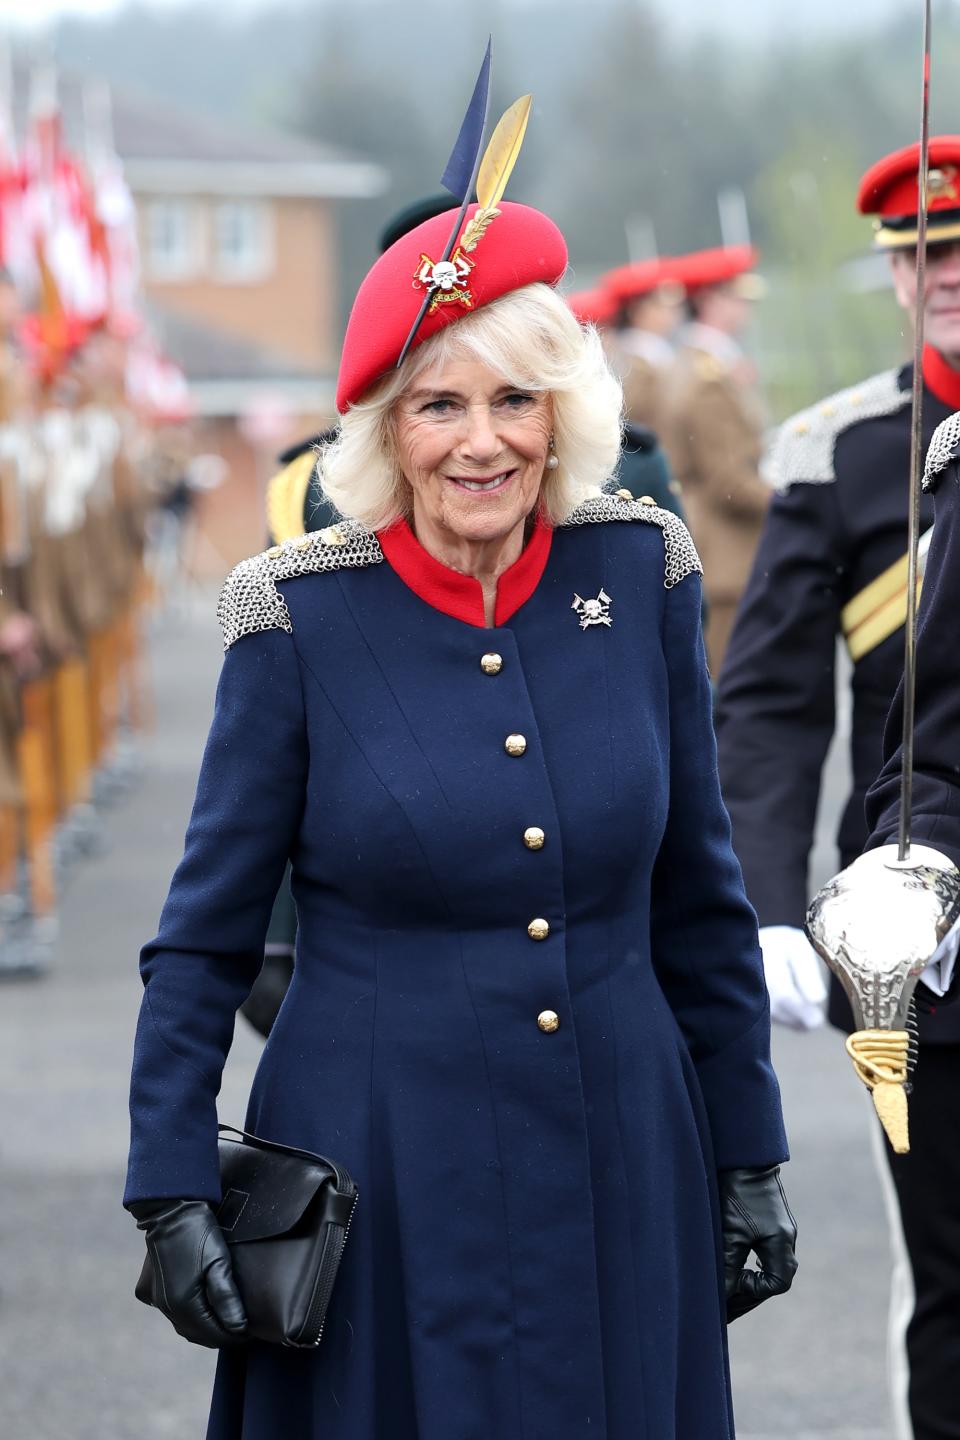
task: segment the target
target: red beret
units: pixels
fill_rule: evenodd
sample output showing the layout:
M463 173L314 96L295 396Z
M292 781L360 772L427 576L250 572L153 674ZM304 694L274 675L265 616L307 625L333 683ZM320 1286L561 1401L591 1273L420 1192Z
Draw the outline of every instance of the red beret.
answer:
M616 298L599 285L595 288L571 292L563 297L569 309L581 324L603 325L608 323L617 312Z
M671 278L684 286L689 294L699 289L732 281L755 267L759 258L758 252L750 245L720 247L691 253L670 260Z
M860 183L856 202L859 213L876 216L875 238L878 245L889 249L916 243L919 202L918 178L920 151L919 143L914 143L881 159L866 172ZM960 136L931 137L929 145L928 198L928 235L931 243L960 238Z
M399 238L375 263L360 286L349 319L343 345L336 397L337 409L342 414L365 394L374 382L395 366L429 287L433 266L443 253L456 213L452 210L428 220ZM538 281L555 286L565 271L568 251L561 232L549 218L531 207L504 201L470 252L455 245L443 282L418 330L413 346L420 344L448 324L506 294ZM478 207L472 204L467 211L468 224Z
M641 298L666 285L678 285L678 278L673 267L675 262L664 256L619 266L602 277L601 284L619 306L633 299Z

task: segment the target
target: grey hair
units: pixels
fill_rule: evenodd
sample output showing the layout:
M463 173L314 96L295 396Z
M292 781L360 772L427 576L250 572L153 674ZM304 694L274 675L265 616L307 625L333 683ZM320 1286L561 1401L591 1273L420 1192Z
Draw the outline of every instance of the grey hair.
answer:
M550 393L553 405L553 430L558 468L545 470L540 495L541 510L550 524L561 524L584 499L596 494L614 471L620 450L622 389L608 363L597 330L580 325L561 298L548 284L536 283L514 291L447 326L414 349L401 367L385 376L343 416L336 438L322 448L319 465L324 492L341 515L376 531L410 513L412 492L400 469L393 437L392 415L396 401L425 369L463 359L480 361L501 376L507 384L530 391Z

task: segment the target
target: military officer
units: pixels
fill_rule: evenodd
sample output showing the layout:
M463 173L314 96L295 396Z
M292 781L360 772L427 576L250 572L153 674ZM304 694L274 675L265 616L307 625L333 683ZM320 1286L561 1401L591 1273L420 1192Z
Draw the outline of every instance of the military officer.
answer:
M685 291L671 275L669 260L651 259L618 267L602 277L601 289L615 306L608 348L623 383L625 416L629 421L651 428L659 434L663 428L666 379L675 357L671 339L681 319Z
M766 973L776 1019L801 1027L818 1022L819 966L801 930L807 901L807 869L824 762L835 724L835 655L837 636L843 636L851 659L851 754L853 785L837 835L842 867L854 861L867 839L863 799L881 764L883 724L903 669L912 366L878 374L787 421L774 439L766 464L777 489L720 680L717 716L721 777L748 892L759 915ZM925 441L960 402L960 229L960 193L954 183L960 161L960 136L932 139L926 295L923 412ZM897 301L913 318L918 146L908 147L882 159L864 175L856 201L861 212L875 216L876 244L888 252ZM923 1340L925 1318L936 1301L919 1260L926 1241L909 1178L920 1166L921 1139L908 1165L891 1164L917 1284L917 1313L908 1337L908 1356L925 1396L935 1396L955 1373L958 1337L950 1350ZM960 1006L920 1016L921 1059L960 1078ZM935 1087L919 1086L912 1102L912 1124L920 1137L934 1124L953 1125L959 1110L948 1102L936 1107ZM958 1433L954 1397L951 1416L934 1423L914 1408L913 1421L918 1440ZM849 1028L849 1010L836 984L830 998L830 1019ZM955 1207L956 1186L945 1171L941 1201ZM920 524L926 532L933 520L932 498L924 497Z
M753 299L760 293L760 281L751 273L758 257L750 246L740 246L693 253L670 261L670 276L686 288L689 320L677 337L676 359L670 370L664 396L662 440L688 514L691 530L704 561L705 593L709 609L706 638L712 675L718 676L740 597L746 584L771 492L758 473L765 421L754 383L753 369L738 341Z

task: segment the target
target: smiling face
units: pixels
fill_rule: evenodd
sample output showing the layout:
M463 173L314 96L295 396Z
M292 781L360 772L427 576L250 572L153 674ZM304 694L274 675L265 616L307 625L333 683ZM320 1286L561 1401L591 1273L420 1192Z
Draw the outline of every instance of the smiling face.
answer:
M925 282L924 331L926 341L956 365L960 365L960 243L928 244ZM913 316L916 308L916 247L893 253L890 258L896 296L899 304Z
M394 432L400 467L413 492L414 528L422 543L437 542L500 543L520 532L537 502L548 456L553 417L549 394L518 390L480 361L465 358L423 370L396 402L394 413Z

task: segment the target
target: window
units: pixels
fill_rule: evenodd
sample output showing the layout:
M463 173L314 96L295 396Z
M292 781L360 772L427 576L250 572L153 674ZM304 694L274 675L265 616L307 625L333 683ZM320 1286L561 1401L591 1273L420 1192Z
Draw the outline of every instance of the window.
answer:
M269 274L272 261L272 243L271 216L267 205L259 201L237 201L224 201L216 207L215 222L216 268L221 280L236 282L261 280Z
M150 202L147 208L147 254L150 277L157 280L181 280L191 278L200 270L202 258L202 241L199 212L194 202L178 199L159 199Z

